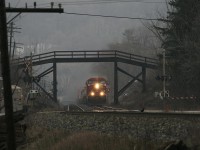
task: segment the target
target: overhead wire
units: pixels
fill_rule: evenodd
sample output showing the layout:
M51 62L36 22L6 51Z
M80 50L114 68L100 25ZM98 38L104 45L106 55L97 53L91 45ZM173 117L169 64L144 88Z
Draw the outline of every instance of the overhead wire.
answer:
M167 2L152 1L140 1L126 0L122 1L124 0L108 0L110 1L101 0L99 1L71 1L65 2L67 1L62 1L54 2L54 4L70 5L80 5L95 4L104 4L119 3L136 3L151 4L163 4ZM36 5L38 6L42 6L46 5L50 6L50 3L40 3ZM28 6L30 7L33 5L29 6L31 5Z
M160 4L158 3L162 4L167 2L165 1L166 2L154 1L140 1L126 0L122 1L124 0L114 0L104 1L106 0L96 1L89 0L87 1L74 1L76 2L70 1L66 2L62 1L58 2L54 2L54 5L59 4L61 4L66 6L67 5L77 5L94 4L99 4L116 3L123 3L128 2L141 3L156 4L154 3ZM84 13L68 12L64 12L64 14L72 15L87 16L97 17L112 18L122 19L139 20L144 20L149 21L162 20L160 19L145 18L139 17L134 17L120 16L106 15L94 14ZM42 4L39 4L36 6L49 5L45 7L51 6L50 5L50 3L40 3Z
M101 4L110 3L122 3L127 2L142 3L146 3L150 4L157 3L166 3L166 0L165 2L151 1L140 1L124 0L125 1L121 0L113 0L107 1L103 0L101 1L86 1L66 2L60 1L62 2L54 2L54 5L58 4L67 5L77 5L82 4L80 5L89 4L99 4L103 3ZM132 17L122 16L106 15L95 14L85 13L68 12L64 12L64 14L72 15L85 16L97 17L110 18L122 19L137 20L155 21L162 21L163 19L148 18L138 17ZM37 4L37 6L47 5L49 5L45 7L50 7L50 3L40 3L42 4ZM19 3L20 0L18 0Z
M110 18L123 19L138 20L154 21L162 21L162 19L147 18L137 17L133 17L119 16L105 15L94 14L82 13L76 13L68 12L64 12L64 14L72 15L87 16L97 17Z
M63 5L81 5L96 4L103 4L118 3L146 3L150 4L161 3L165 3L163 2L149 2L145 1L141 2L143 1L139 1L125 0L126 1L118 0L113 0L109 1L83 1L69 2L56 2L56 4L61 3Z

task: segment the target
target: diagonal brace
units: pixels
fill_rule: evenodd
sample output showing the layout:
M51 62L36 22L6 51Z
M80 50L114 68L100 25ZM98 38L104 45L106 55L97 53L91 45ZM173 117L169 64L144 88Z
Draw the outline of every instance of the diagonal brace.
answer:
M47 95L50 99L54 101L54 98L41 86L37 81L33 80L34 83ZM31 77L28 73L23 70L23 71L27 76Z
M122 69L118 67L117 68L118 70L123 73L133 78L134 79L138 77L135 77ZM137 80L142 83L142 80L138 79Z
M135 83L133 82L140 79L138 79L142 74L142 72L140 73L135 77L133 77L133 79L126 85L118 92L118 96L119 96L133 83Z
M51 67L40 74L37 76L40 78L52 72L53 70L53 66Z
M37 81L32 81L46 94L53 102L54 100L54 98L41 86Z

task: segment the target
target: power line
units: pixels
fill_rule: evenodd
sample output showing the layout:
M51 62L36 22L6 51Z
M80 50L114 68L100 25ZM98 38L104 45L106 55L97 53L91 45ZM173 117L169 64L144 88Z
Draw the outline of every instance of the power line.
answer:
M122 19L137 20L152 21L166 21L166 19L162 19L150 18L136 17L119 16L109 15L102 15L96 14L82 13L67 12L64 12L64 14L70 15L85 16L96 17L109 18ZM22 16L21 17L21 18L25 16L26 15Z
M99 17L108 18L124 19L136 20L140 20L153 21L162 21L162 19L147 18L137 17L131 17L119 16L105 15L92 14L82 13L76 13L68 12L64 12L64 14L72 15L87 16Z
M144 2L140 1L136 1L128 0L123 1L119 0L112 0L110 1L83 1L69 2L58 2L63 4L61 5L80 5L95 4L102 4L117 3L142 3L146 4L144 3L149 4L156 4L154 3L160 4L158 3L162 4L165 2L150 2L142 1Z
M155 21L163 21L163 19L148 18L138 17L131 17L121 16L105 15L94 14L82 13L66 12L63 13L70 15L88 16L96 17L111 18L121 19L138 20ZM92 4L96 3L94 4L105 3L116 3L121 2L119 3L127 2L144 3L166 3L166 2L148 1L149 2L145 1L139 1L125 0L126 1L119 0L103 1L105 0L101 1L81 1L71 2L73 1L69 2L56 2L52 3L55 5L56 4L68 5L85 4ZM37 4L37 6L46 5L50 6L50 3L45 3L41 4ZM15 9L17 9L16 7Z
M104 4L119 3L136 3L151 4L163 4L167 2L152 1L141 1L125 0L110 0L108 1L102 0L98 1L70 1L66 2L64 1L54 2L54 4L70 5L80 5L95 4ZM41 3L36 6L41 6L48 5L49 7L49 3Z

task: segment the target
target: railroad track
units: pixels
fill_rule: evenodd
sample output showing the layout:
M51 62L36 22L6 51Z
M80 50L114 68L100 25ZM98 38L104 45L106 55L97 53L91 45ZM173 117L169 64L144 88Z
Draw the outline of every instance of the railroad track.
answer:
M149 116L166 117L189 117L191 116L200 117L200 111L177 111L165 112L161 110L143 110L145 109L139 110L131 110L117 107L105 106L90 106L80 105L82 106L76 105L83 109L85 110L83 111L63 111L59 113L63 113L77 115L113 115L123 115L140 116Z
M74 104L68 104L70 105L65 105L64 107L64 111L73 112L84 112L85 111L81 106Z
M175 111L169 112L164 112L160 110L155 111L149 110L145 110L144 112L140 110L132 110L116 107L107 106L101 105L103 106L98 105L90 106L84 105L70 104L64 106L64 110L56 111L51 111L37 112L40 113L58 113L77 114L108 114L127 115L146 115L165 116L195 116L200 116L200 111L179 111L173 112ZM19 118L20 114L23 114L19 111L15 113L15 121L20 120ZM5 117L5 115L4 114L0 114L0 121L4 119Z
M164 112L144 112L128 111L124 112L116 111L102 111L90 112L86 111L82 112L68 112L64 111L59 113L62 113L60 114L73 115L77 115L79 116L84 115L82 116L87 115L85 116L89 115L102 116L108 115L113 116L111 115L116 116L122 116L139 117L149 117L161 118L163 117L168 118L172 117L170 118L186 118L193 119L197 118L195 119L200 119L200 113L196 114L198 113L178 113L166 112L168 113Z
M130 110L122 108L107 106L93 106L91 111L94 112L126 112L130 111ZM134 110L134 112L139 112L139 109L138 111Z
M84 112L112 112L116 111L121 112L121 111L125 112L129 111L127 109L119 108L112 107L106 106L99 106L95 105L97 106L93 105L95 106L82 105L72 104L67 104L69 105L65 105L63 109L63 110L48 111L40 112L37 113L59 113L72 112L76 112L74 113L79 112L77 113L81 112L79 113Z
M200 111L178 111L174 112L174 111L169 112L165 112L161 110L154 110L156 111L148 110L130 110L122 108L113 107L109 106L95 106L79 105L71 104L69 105L65 105L64 110L60 111L55 111L37 112L40 113L60 113L64 114L81 115L120 115L139 116L146 116L165 117L192 117L190 116L200 117Z

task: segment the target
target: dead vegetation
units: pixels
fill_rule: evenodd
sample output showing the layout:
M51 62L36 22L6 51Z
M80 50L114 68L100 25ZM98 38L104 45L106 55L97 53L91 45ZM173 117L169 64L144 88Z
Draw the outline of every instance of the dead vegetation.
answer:
M62 130L49 130L37 127L38 128L34 127L27 130L27 142L26 146L25 144L23 149L28 150L67 150L65 149L74 150L126 150L144 150L148 148L148 150L153 150L158 149L160 144L155 144L155 143L144 140L138 140L127 137L122 137L110 135L103 134L94 132L86 131L70 133Z

